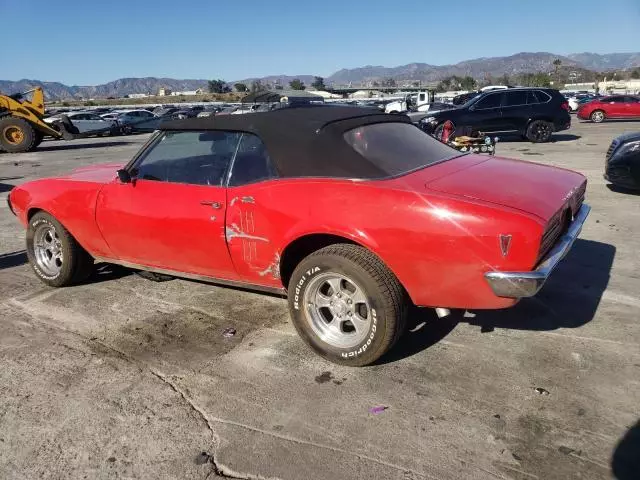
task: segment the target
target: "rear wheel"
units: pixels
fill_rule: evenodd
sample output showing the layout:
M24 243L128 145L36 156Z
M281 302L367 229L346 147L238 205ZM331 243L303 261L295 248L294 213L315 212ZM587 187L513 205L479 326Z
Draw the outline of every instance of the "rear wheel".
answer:
M29 122L21 118L10 116L0 119L0 149L10 153L17 153L32 151L37 145L38 136L36 131Z
M597 123L602 123L605 119L605 113L601 110L596 110L591 113L590 118L592 122Z
M543 143L548 142L551 138L553 131L553 125L549 122L542 120L534 120L528 125L526 132L526 136L528 140L534 143Z
M82 248L65 228L52 216L44 212L38 212L30 220L26 237L26 251L31 265L38 278L46 284L55 287L60 287L82 282L92 273L94 264L93 258Z
M348 244L336 244L321 249L306 257L294 270L289 285L289 306L294 326L304 341L318 354L332 362L350 366L365 366L375 361L391 348L403 332L410 302L403 288L397 279L373 253L359 246Z

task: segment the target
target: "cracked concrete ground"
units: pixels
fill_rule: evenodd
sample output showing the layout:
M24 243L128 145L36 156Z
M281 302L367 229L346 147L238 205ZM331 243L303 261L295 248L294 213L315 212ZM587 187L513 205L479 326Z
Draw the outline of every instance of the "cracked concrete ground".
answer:
M640 197L610 191L602 179L603 157L611 138L623 132L640 130L640 123L621 122L596 125L574 122L574 127L549 144L537 145L517 141L498 144L499 154L576 169L589 177L587 201L594 208L580 239L539 296L511 309L439 320L429 311L413 312L410 331L381 364L358 370L328 364L311 353L294 334L284 299L180 280L153 282L116 267L104 266L83 286L51 290L37 280L26 263L23 232L3 202L11 185L64 172L81 165L128 160L147 137L137 136L67 142L45 142L37 153L0 156L0 347L0 478L143 478L200 479L217 477L303 479L611 479L612 471L622 480L637 479L640 423L640 258ZM221 334L229 326L238 332L228 339Z

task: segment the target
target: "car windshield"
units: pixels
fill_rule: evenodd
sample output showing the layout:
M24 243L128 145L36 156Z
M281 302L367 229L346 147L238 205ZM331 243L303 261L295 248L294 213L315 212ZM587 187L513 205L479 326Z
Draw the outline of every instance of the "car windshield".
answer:
M484 98L484 95L480 94L473 97L463 104L458 107L461 108L466 108L474 104L482 98Z
M458 151L437 140L410 123L390 123L371 124L352 129L344 133L344 139L353 149L391 177L402 175L425 167L463 155Z

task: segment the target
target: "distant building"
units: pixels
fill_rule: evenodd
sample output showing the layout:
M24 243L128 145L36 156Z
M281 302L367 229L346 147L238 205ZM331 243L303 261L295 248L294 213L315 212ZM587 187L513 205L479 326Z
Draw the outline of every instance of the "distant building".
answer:
M606 80L598 83L598 89L601 94L636 94L640 93L640 79L636 80L628 80L624 81L620 80Z
M193 96L200 95L204 94L204 93L203 89L196 89L198 90L190 91L181 91L171 92L170 95L173 96L181 96L179 95L186 96Z
M145 98L150 96L149 94L145 93L135 93L127 95L126 94L125 98L132 98L130 99L139 98Z
M158 91L158 96L168 96L172 94L172 92L169 88L161 87Z

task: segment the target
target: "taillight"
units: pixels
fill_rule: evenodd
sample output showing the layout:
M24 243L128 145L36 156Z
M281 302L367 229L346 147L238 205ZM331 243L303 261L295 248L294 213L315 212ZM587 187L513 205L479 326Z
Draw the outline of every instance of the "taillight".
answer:
M567 102L563 102L561 105L561 107L567 111L570 111L569 103Z

